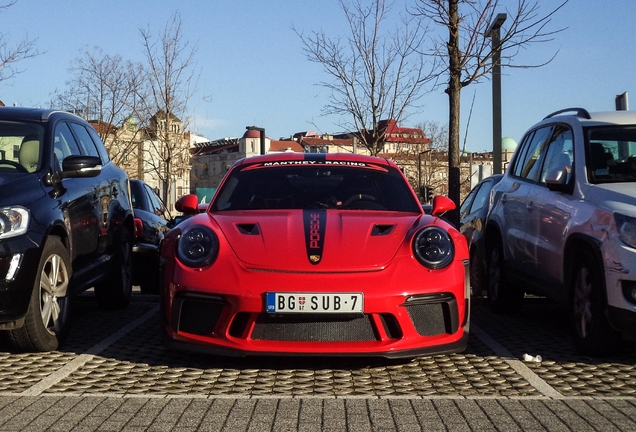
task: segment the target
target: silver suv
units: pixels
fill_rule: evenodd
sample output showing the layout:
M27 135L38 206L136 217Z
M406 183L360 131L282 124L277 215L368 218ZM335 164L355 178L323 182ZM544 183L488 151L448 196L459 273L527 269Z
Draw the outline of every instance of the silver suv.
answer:
M567 306L576 346L583 353L591 355L606 355L618 347L621 338L636 340L636 112L624 111L590 113L582 108L570 108L550 114L526 133L520 143L503 178L493 189L491 194L492 206L486 229L486 252L488 260L488 302L495 312L509 312L520 308L525 293L547 296Z

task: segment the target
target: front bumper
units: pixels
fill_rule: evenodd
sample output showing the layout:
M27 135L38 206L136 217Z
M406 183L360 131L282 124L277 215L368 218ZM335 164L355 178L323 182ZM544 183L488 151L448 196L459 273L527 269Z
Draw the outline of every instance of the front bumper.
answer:
M11 238L0 241L0 330L7 330L21 327L26 314L37 274L37 270L41 256L41 246L43 242L42 238L36 238L31 234Z
M348 352L345 350L338 352L321 352L318 346L312 351L295 352L291 351L252 351L243 349L239 350L215 345L193 343L190 341L168 339L165 344L167 348L180 351L211 355L230 357L245 357L262 356L285 357L293 356L302 357L378 357L390 359L412 358L420 356L426 356L450 354L463 352L466 349L469 336L469 332L464 330L461 339L447 344L401 350L379 351L372 351L366 352L362 351Z
M605 242L602 246L602 253L605 258L604 267L608 306L607 315L611 325L630 339L636 339L636 249L625 245L616 238Z
M463 264L457 261L446 269L432 271L424 269L418 264L404 263L373 272L332 274L296 274L248 270L236 264L232 270L226 269L213 273L183 268L176 264L177 269L166 267L166 284L162 301L164 305L164 328L168 337L167 346L183 350L231 356L280 355L309 356L374 356L390 358L410 357L463 351L467 345L469 304L466 281L467 261ZM266 312L266 295L267 291L298 292L304 292L364 292L364 314L272 314Z

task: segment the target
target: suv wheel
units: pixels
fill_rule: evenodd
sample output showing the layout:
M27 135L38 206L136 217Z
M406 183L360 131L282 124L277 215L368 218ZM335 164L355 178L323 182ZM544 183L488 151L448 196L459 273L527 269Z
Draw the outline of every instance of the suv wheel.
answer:
M69 256L59 237L50 236L45 244L38 268L29 305L25 318L25 323L21 328L13 330L7 332L8 339L15 348L22 351L38 351L42 352L56 350L68 332L70 322L71 292L69 288L69 283L71 275L71 268Z
M131 271L132 251L132 246L131 237L127 229L122 228L115 245L116 249L111 269L106 279L95 286L95 294L97 302L101 308L116 309L124 308L128 305L132 291L132 275Z
M618 348L620 340L620 334L609 325L605 315L605 293L603 285L603 271L590 251L584 250L575 259L571 281L571 289L572 327L576 348L584 354L596 356L606 355L613 352Z
M491 309L497 313L503 313L516 312L521 307L524 295L523 291L509 284L506 275L503 260L503 250L500 242L490 249L487 288L488 303Z

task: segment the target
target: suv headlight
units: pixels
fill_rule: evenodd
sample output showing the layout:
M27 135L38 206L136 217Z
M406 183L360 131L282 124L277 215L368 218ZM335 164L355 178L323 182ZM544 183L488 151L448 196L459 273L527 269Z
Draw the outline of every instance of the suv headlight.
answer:
M430 226L422 229L414 236L413 245L413 252L420 263L425 266L432 269L439 269L445 267L450 264L454 256L454 244L449 235L445 230L435 226Z
M636 218L617 213L614 213L615 223L616 221L617 230L622 241L626 244L632 247L636 248Z
M191 225L184 229L178 242L177 249L177 258L186 266L195 268L205 266L211 263L216 258L219 248L219 243L218 238L214 232L208 227L201 225Z
M23 207L16 206L14 207L8 207L0 208L0 239L2 239L17 236L23 234L27 231L29 223L29 211Z

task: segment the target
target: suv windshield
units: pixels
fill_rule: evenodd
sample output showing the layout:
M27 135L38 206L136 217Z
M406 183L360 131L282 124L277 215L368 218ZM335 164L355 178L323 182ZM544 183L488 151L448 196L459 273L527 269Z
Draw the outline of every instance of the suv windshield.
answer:
M0 121L0 176L10 174L35 172L39 167L41 163L41 146L44 129L40 124L9 121Z
M608 183L636 181L636 126L603 126L603 127L586 128L586 145L588 177L589 183Z
M380 169L356 167L331 166L327 167L295 166L255 168L252 164L234 170L217 195L211 211L258 209L314 209L318 208L335 209L382 210L408 212L422 212L411 191L399 172L392 168Z

